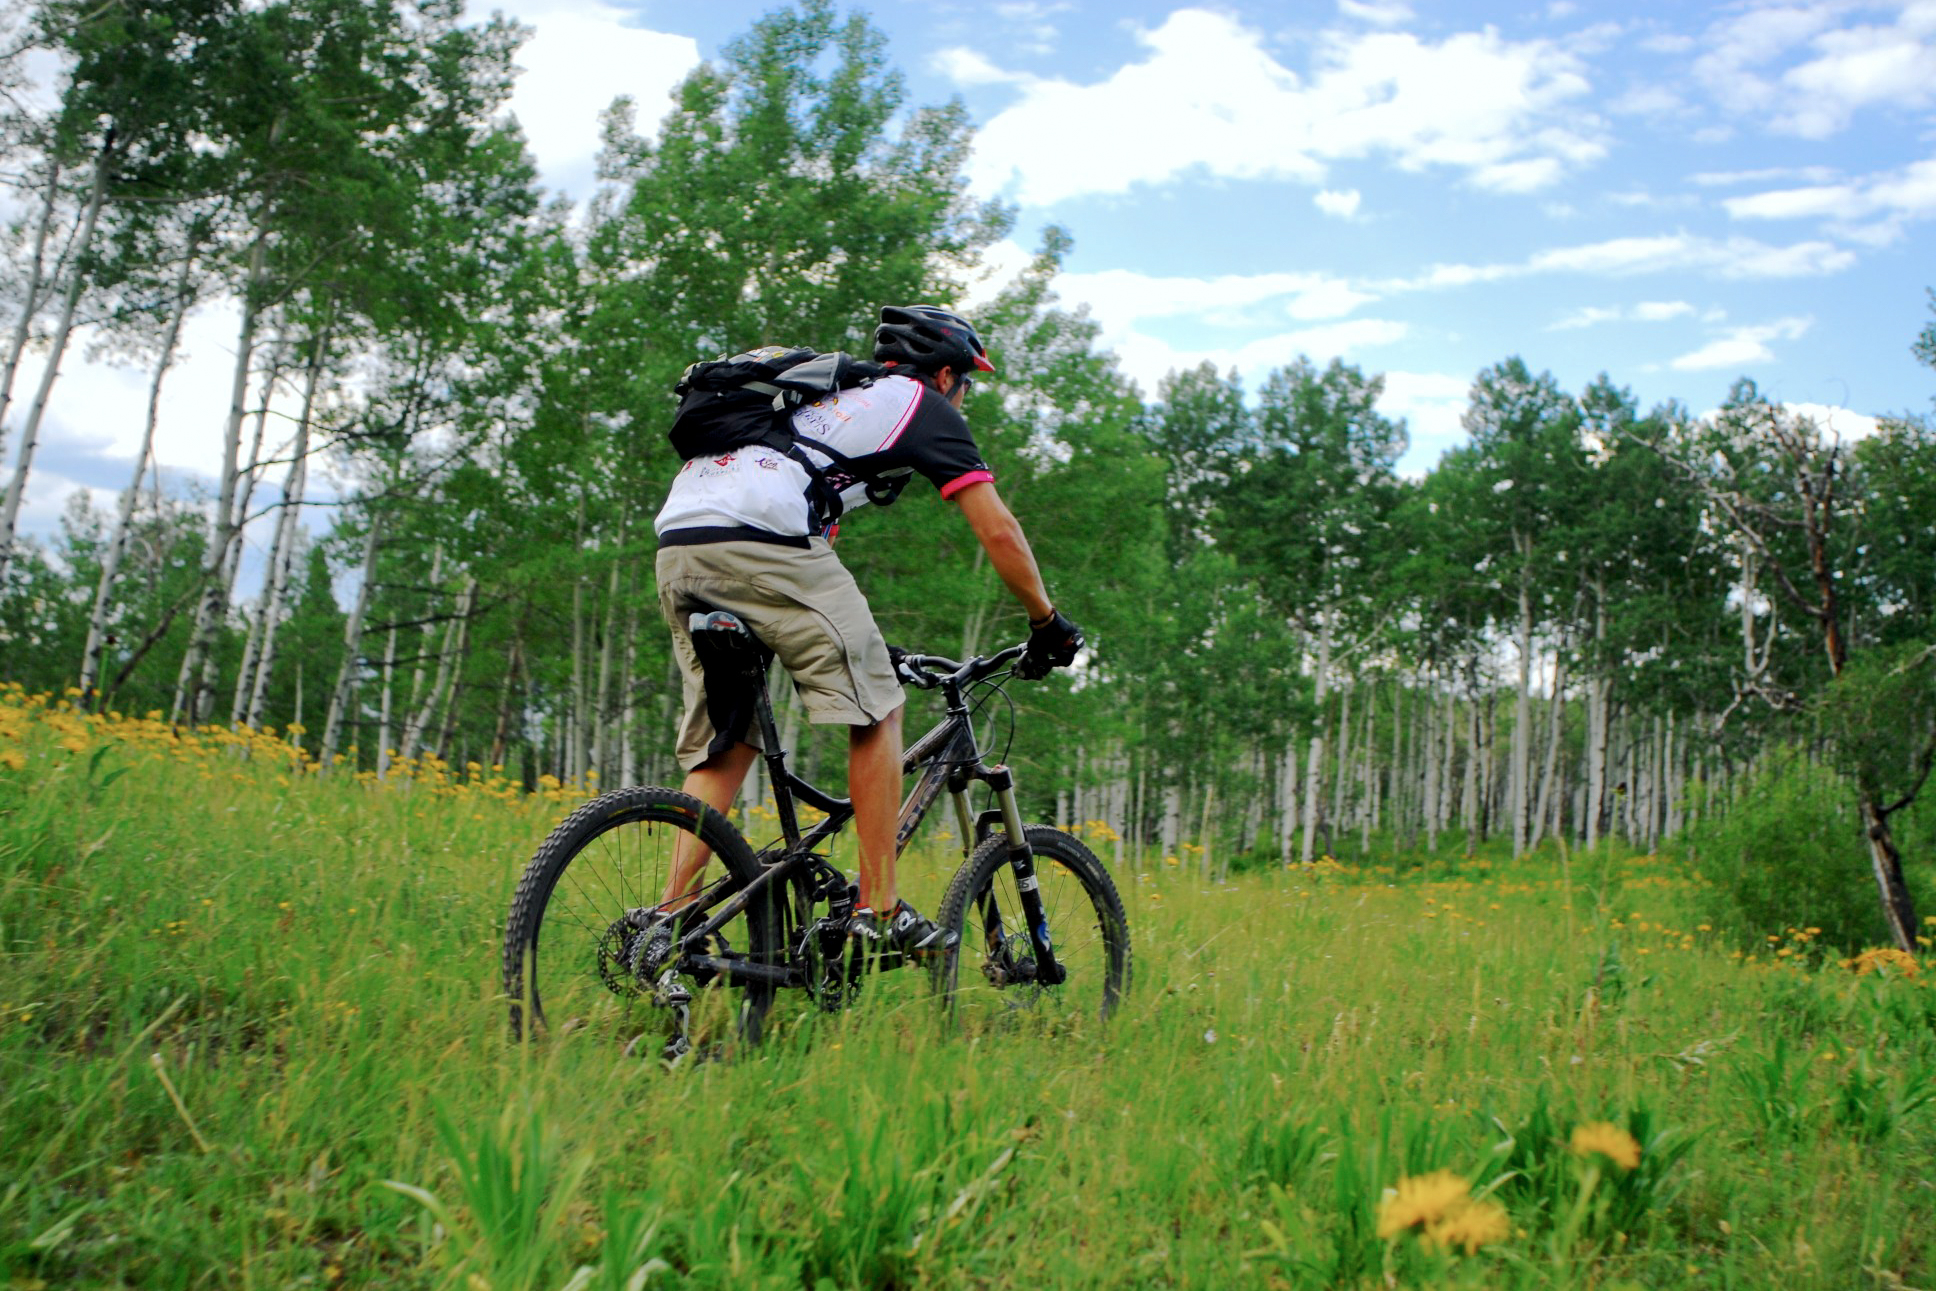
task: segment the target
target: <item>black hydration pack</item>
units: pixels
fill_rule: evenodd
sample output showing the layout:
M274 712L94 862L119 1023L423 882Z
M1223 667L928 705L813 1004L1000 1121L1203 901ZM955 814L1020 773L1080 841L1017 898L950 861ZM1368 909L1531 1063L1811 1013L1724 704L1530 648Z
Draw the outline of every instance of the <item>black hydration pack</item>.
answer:
M811 480L808 494L816 529L835 522L842 512L841 490L856 481L865 483L868 499L877 505L891 505L911 475L904 471L886 477L869 474L823 441L797 436L791 420L798 409L844 389L869 385L889 372L888 365L837 352L823 353L807 348L768 346L727 358L688 365L673 391L681 400L668 438L682 460L721 455L746 447L763 446L790 457L806 470ZM832 462L832 468L819 466L801 447L803 442Z

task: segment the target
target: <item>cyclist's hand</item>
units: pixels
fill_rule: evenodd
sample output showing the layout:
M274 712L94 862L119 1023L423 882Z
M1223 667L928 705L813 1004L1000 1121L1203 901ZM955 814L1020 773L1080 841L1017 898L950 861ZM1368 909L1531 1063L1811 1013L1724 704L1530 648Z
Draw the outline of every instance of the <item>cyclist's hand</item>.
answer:
M900 647L889 644L888 649L890 660L897 678L901 683L925 689L930 687L934 684L933 680L906 663L909 652Z
M1015 675L1025 680L1037 680L1047 676L1052 669L1071 665L1084 643L1083 634L1076 624L1060 612L1052 609L1049 616L1039 623L1032 622L1030 635L1024 655L1015 666Z

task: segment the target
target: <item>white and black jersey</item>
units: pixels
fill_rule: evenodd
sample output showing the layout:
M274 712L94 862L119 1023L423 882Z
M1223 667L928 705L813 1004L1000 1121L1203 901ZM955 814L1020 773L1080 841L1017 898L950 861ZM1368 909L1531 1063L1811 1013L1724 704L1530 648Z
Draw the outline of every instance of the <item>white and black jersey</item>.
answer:
M868 503L865 481L848 478L827 454L814 452L815 443L824 443L850 461L854 470L876 479L915 471L933 482L944 498L993 477L959 411L933 389L910 377L891 376L822 399L795 412L793 426L799 447L827 470L827 481L840 492L844 514ZM811 477L805 467L781 451L756 445L685 461L654 524L661 542L680 543L763 537L803 543L812 533Z

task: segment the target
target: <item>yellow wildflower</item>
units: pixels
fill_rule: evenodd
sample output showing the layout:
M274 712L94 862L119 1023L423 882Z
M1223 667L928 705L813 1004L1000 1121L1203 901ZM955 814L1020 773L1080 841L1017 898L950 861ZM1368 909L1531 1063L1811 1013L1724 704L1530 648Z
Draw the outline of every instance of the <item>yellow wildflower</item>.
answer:
M1426 1175L1402 1177L1395 1188L1386 1189L1378 1208L1378 1236L1389 1238L1408 1229L1420 1228L1443 1221L1470 1204L1469 1183L1453 1171L1439 1170Z
M1570 1148L1573 1153L1582 1157L1597 1153L1605 1156L1624 1169L1631 1170L1640 1164L1641 1147L1631 1134L1608 1122L1593 1122L1576 1127L1571 1137Z
M0 766L13 771L23 770L26 764L26 756L20 749L8 749L0 750Z
M1904 951L1892 947L1870 949L1849 960L1843 961L1843 966L1849 968L1860 977L1882 970L1910 979L1918 977L1919 965L1916 959Z
M1480 1245L1505 1241L1511 1234L1511 1223L1504 1208L1496 1201L1486 1199L1471 1202L1437 1223L1427 1226L1422 1239L1427 1245L1448 1248L1461 1247L1467 1255L1473 1254Z

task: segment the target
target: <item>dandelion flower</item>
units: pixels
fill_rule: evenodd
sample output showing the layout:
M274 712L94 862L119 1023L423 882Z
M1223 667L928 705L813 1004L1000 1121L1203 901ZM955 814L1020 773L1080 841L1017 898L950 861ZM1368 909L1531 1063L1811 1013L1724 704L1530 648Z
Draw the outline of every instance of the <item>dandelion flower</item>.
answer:
M1471 1202L1443 1220L1427 1226L1422 1239L1429 1246L1448 1248L1459 1247L1469 1256L1481 1245L1504 1241L1511 1236L1511 1223L1504 1208L1494 1200L1486 1199Z
M1920 967L1916 959L1905 951L1890 947L1870 949L1849 960L1843 961L1843 966L1850 968L1859 976L1865 976L1881 970L1913 980L1918 974Z
M1378 1234L1380 1238L1389 1238L1408 1229L1423 1227L1446 1220L1470 1203L1468 1182L1452 1170L1439 1170L1426 1175L1402 1177L1396 1188L1386 1189L1378 1209Z
M1571 1137L1570 1148L1574 1154L1584 1157L1594 1154L1604 1155L1624 1170L1632 1170L1640 1164L1641 1146L1631 1134L1608 1122L1593 1122L1576 1127Z

